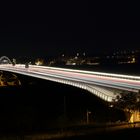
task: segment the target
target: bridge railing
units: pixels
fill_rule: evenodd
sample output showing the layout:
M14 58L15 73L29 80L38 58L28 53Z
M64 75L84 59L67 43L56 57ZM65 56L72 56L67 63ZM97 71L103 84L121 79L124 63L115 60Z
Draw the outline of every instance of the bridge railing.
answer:
M79 73L84 74L88 74L93 75L106 77L117 78L129 80L133 80L140 81L140 76L127 75L121 74L108 73L102 72L89 71L83 70L78 70L65 68L51 67L45 66L41 66L33 65L31 66L35 68L39 67L37 68L48 69L57 70L71 72Z

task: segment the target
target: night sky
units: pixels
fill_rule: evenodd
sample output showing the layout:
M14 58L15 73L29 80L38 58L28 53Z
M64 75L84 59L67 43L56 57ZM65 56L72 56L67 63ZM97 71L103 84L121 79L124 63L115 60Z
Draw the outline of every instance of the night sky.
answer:
M3 13L3 20L1 17L0 32L0 54L1 56L5 55L10 57L27 56L33 56L37 57L46 56L58 56L64 53L70 55L76 54L76 52L91 54L98 53L120 50L121 49L139 49L140 43L140 11L137 3L107 3L107 2L95 4L90 1L84 1L79 2L71 1L63 2L65 1L53 1L53 2L41 4L36 3L26 4L20 4L15 8L11 6L10 10L7 6L8 12L6 9Z

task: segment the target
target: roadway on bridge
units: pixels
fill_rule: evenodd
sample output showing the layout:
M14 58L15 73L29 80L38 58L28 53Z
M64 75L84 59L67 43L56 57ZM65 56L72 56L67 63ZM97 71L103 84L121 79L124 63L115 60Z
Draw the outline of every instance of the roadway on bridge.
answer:
M11 64L1 64L0 67L1 70L3 70L18 73L35 77L58 82L67 81L72 81L67 83L72 85L71 82L76 83L84 84L86 86L100 86L108 88L112 88L116 89L123 90L131 92L135 92L138 93L140 89L140 77L138 76L133 76L116 74L108 73L95 72L79 70L66 69L62 68L50 67L45 66L29 65L29 68L25 68L25 65L21 64L17 64L14 66ZM86 90L86 87L85 88Z

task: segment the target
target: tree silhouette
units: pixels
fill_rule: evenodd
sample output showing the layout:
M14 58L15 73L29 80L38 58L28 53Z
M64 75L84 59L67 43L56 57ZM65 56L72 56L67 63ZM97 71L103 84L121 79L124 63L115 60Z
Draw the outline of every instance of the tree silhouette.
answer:
M126 115L127 121L129 121L131 116L135 111L139 111L140 109L140 93L128 92L125 92L121 93L121 96L118 96L117 101L114 101L114 107L115 107L124 111Z
M122 109L126 109L131 110L138 109L140 106L140 93L135 93L131 92L127 93L123 92L125 93L121 93L121 97L118 97L116 102L114 103L115 107Z

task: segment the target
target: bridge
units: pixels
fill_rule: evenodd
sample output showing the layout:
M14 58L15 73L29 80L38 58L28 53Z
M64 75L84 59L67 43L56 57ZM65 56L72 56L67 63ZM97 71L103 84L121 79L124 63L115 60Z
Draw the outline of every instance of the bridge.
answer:
M138 76L116 74L99 72L95 72L82 70L78 70L63 68L54 67L42 66L32 65L30 64L27 68L25 64L20 64L12 65L12 63L8 57L4 56L0 58L1 63L0 68L0 70L5 71L21 74L34 77L61 83L66 84L80 88L84 89L104 100L108 102L113 102L118 99L117 98L121 96L121 92L123 91L139 93L140 87L140 77Z

